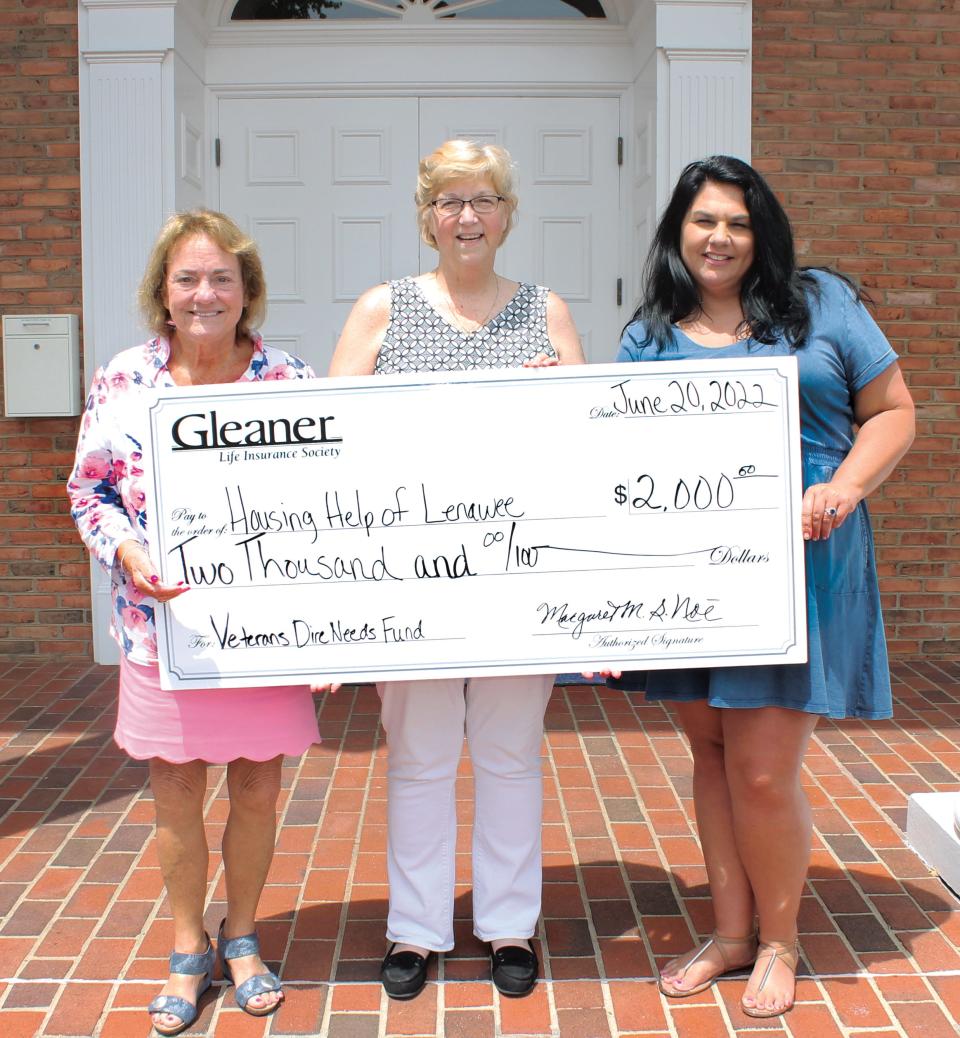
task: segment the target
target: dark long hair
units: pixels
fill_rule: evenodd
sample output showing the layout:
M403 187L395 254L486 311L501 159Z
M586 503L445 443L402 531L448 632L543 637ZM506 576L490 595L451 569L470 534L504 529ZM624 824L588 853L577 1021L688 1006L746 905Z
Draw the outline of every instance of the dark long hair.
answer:
M681 258L680 244L683 221L697 193L706 181L735 185L742 189L754 236L754 259L741 284L741 301L745 325L753 339L769 344L782 334L792 349L802 344L809 332L810 318L807 292L817 292L818 284L806 269L796 265L791 227L786 213L764 178L750 165L732 156L716 155L690 163L683 169L657 229L645 263L643 299L630 321L643 320L646 334L644 344L655 343L660 350L672 342L672 325L698 312L701 306L699 290Z

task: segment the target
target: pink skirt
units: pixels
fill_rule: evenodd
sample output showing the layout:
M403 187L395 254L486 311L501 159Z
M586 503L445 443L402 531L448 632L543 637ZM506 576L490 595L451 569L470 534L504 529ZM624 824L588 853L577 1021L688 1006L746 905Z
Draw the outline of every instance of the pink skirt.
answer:
M198 760L222 764L240 758L263 762L279 755L298 756L320 739L313 696L307 685L167 691L160 688L158 666L134 663L121 655L118 712L114 738L117 745L132 757L141 760L157 757L174 764Z

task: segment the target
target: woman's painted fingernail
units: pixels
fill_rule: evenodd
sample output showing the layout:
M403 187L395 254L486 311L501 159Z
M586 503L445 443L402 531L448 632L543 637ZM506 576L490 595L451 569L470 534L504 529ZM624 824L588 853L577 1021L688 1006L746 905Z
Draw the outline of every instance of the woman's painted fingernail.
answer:
M159 576L157 575L152 575L150 578L150 582L154 584L158 583L159 581Z

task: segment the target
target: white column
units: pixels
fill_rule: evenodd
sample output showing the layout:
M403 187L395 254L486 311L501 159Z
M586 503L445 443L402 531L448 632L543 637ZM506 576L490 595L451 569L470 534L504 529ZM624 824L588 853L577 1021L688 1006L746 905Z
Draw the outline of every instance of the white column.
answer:
M657 210L661 211L681 170L690 160L722 152L750 161L752 96L751 71L752 16L750 0L656 0L657 89Z
M88 386L94 370L120 350L144 340L145 335L135 307L135 291L150 247L165 214L172 206L175 154L172 126L172 74L173 20L175 0L139 3L134 0L80 0L79 19L83 297L85 380ZM94 651L98 662L115 662L118 652L108 633L109 583L99 567L92 566Z
M85 145L81 161L83 192L83 255L84 317L87 377L117 351L142 340L143 333L133 300L146 257L164 213L163 164L169 147L162 139L162 53L136 55L84 55L86 91Z
M86 377L119 350L140 341L143 334L133 301L147 252L165 213L170 207L175 154L171 115L174 0L80 0L80 91L85 370Z

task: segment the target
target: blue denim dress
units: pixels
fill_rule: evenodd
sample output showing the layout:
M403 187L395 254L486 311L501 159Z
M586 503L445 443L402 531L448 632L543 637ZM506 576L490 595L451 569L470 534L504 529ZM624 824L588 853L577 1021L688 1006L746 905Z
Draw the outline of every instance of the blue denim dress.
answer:
M805 543L806 594L809 656L807 664L722 667L625 673L616 686L645 691L649 699L692 700L706 698L711 706L733 708L777 706L833 717L887 718L892 714L892 698L871 527L866 501L827 540ZM808 340L795 352L799 370L801 441L804 487L830 480L853 444L853 395L897 360L895 353L865 308L841 280L824 272L814 272L821 291L810 295L812 326ZM637 323L626 328L617 359L623 361L703 360L708 356L726 359L790 354L787 343L762 344L747 340L721 348L705 348L675 329L673 347L658 351L654 344L643 346L644 329Z

